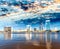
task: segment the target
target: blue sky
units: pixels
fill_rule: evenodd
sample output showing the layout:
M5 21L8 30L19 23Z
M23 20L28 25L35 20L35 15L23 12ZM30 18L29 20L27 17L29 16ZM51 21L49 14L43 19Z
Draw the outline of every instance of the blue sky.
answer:
M29 23L28 19L25 24L25 22L20 23L22 22L20 21L21 22L17 21L19 23L17 23L14 21L9 22L7 21L8 22L4 21L0 21L0 30L3 30L5 26L6 28L6 26L9 27L7 26L11 27L16 30L17 29L26 29L26 25L28 25ZM30 24L32 27L33 28L39 28L40 24L39 25L39 20L32 20L35 22L31 22L31 21L29 22L33 24ZM51 22L51 29L54 29L54 27L58 27L56 28L60 29L60 24L59 26L60 22L60 21L56 21L56 23L54 20L52 24ZM60 14L56 15L58 14L52 16L60 17L59 16ZM5 0L8 1L16 1L14 0ZM44 23L44 27L45 29L45 25ZM30 0L33 1L35 0ZM2 0L0 0L0 1L1 1ZM35 23L35 24L34 25L34 23ZM48 27L48 26L47 25L47 27Z
M26 29L27 25L31 25L32 29L34 28L38 28L39 30L40 23L38 23L38 22L34 24L35 23L31 24L27 23L25 25L25 23L20 21L19 23L13 22L2 22L4 21L0 22L0 30L3 30L5 26L6 27L11 27L15 30L24 29ZM52 30L56 27L59 31L60 29L60 21L52 21L54 22L50 22L50 27ZM44 24L44 28L46 28L45 25L47 24ZM37 19L36 21L38 21ZM30 23L32 23L31 21ZM18 22L18 21L17 20L17 22ZM47 27L48 27L48 26L47 25Z

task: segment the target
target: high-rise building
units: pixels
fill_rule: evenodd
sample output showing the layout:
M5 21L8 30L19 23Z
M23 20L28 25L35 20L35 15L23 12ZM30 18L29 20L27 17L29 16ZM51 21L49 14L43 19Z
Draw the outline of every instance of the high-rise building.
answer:
M43 29L43 23L41 23L39 28L41 32Z
M46 20L45 24L46 30L50 30L50 20Z
M26 28L26 29L30 31L31 29L31 25L27 25Z

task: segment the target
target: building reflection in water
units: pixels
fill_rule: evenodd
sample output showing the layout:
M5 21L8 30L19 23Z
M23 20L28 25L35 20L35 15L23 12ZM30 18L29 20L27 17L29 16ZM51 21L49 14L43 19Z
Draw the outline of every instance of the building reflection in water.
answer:
M55 39L59 38L58 37L57 31L55 34Z
M46 33L45 31L46 35L46 47L47 49L51 49L52 45L51 44L52 40L51 39L51 35L50 24L50 20L48 18L46 21Z
M36 33L38 33L38 32L37 28L34 28L34 33L33 31L34 37L34 41L33 39L32 44L35 46L39 46L40 45L36 38L38 38L36 37L40 35Z
M33 39L32 44L36 46L40 46L40 42L39 44L38 40L36 40L37 34L39 35L37 36L41 36L39 37L40 39L40 41L42 41L46 43L46 47L47 49L51 49L52 47L52 40L51 31L50 30L46 30L46 32L45 33L41 33L39 34L37 33L37 29L35 27L34 29L34 41ZM4 36L5 40L11 39L11 27L5 27L4 30ZM31 41L32 40L32 36L33 36L31 33L30 29L31 28L27 29L26 33L24 34L26 39L26 41ZM55 39L59 38L58 37L58 34L56 32L55 34ZM18 33L19 37L21 36L19 35ZM45 37L45 42L44 40ZM19 47L18 45L17 48ZM48 25L49 25L49 24L48 23Z
M32 38L31 30L31 26L29 25L27 25L27 30L25 36L27 41L30 41Z
M26 32L25 37L27 41L30 41L32 38L32 34L30 32Z
M55 39L59 38L58 37L57 31L56 33L55 31ZM56 26L54 29L56 31L58 30Z
M47 49L51 49L52 48L52 44L50 43L52 43L51 34L50 35L51 32L50 31L46 31L46 47Z

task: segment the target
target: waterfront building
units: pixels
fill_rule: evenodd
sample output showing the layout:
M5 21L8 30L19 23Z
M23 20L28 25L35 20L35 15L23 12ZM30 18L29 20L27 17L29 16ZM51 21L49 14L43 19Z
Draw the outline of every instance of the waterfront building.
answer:
M42 30L43 32L43 23L41 23L39 28L41 32Z
M4 27L4 34L5 40L10 39L11 39L11 27Z
M45 23L46 30L50 30L50 20L48 18Z

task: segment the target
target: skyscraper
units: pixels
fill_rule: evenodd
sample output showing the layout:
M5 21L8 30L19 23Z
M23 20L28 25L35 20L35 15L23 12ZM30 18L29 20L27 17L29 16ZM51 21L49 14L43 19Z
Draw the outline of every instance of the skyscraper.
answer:
M39 28L41 32L43 29L43 23L41 23Z
M50 20L46 20L45 24L46 30L50 30Z

